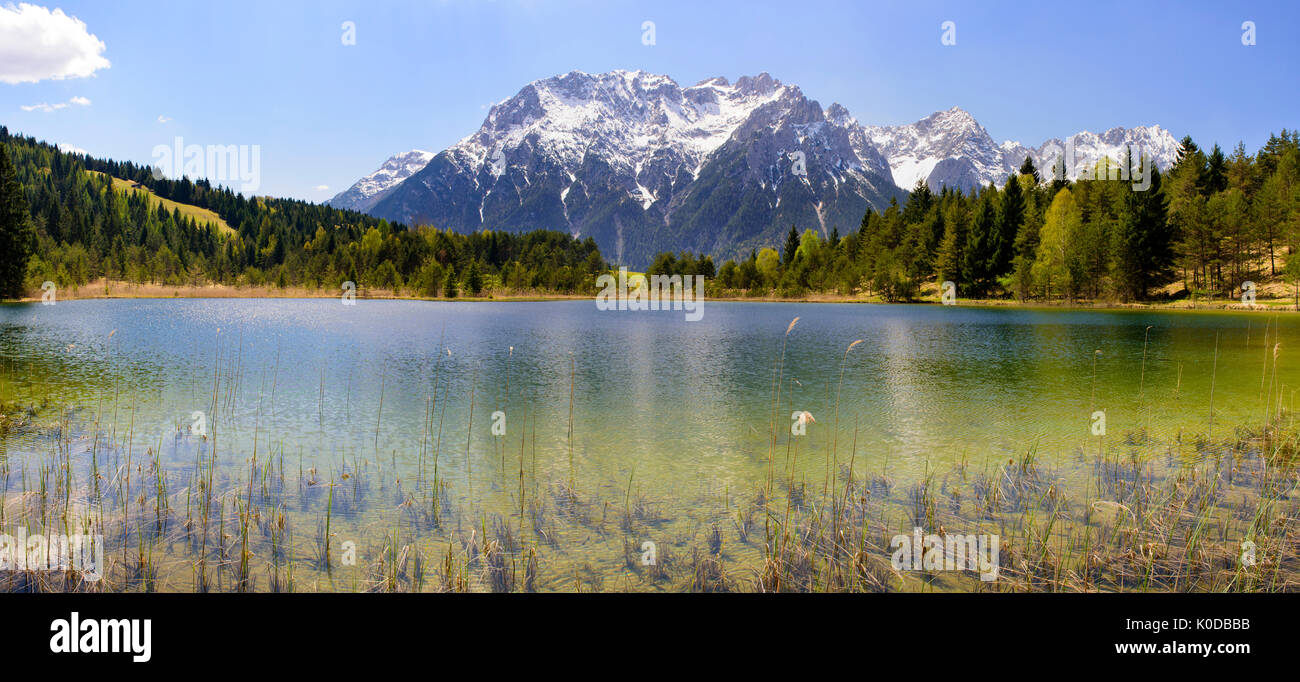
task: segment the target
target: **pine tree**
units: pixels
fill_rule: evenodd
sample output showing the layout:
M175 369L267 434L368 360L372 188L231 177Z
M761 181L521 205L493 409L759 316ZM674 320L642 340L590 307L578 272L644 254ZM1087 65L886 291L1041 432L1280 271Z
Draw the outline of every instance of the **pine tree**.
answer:
M17 172L10 159L7 147L0 143L0 298L19 298L24 295L27 264L33 251L35 238L22 188L17 179Z
M944 234L936 260L936 273L940 282L951 281L964 288L965 282L962 276L963 255L967 239L966 217L962 197L957 196L950 200L944 211Z
M999 207L997 222L998 241L994 269L996 275L1005 274L1011 270L1012 262L1016 253L1016 239L1024 220L1025 200L1019 180L1019 174L1011 174L1008 178Z
M1296 167L1295 162L1300 156L1293 152L1278 161L1274 171L1262 184L1253 201L1256 221L1263 229L1264 249L1267 253L1270 275L1275 275L1279 269L1276 262L1276 253L1287 230L1288 219L1294 216L1300 217L1292 206L1296 203L1295 194L1297 174L1287 171Z
M1206 165L1206 157L1190 136L1185 136L1180 142L1180 147L1177 153L1175 162L1170 170L1171 175L1186 174L1190 175L1191 181L1197 191L1202 191L1205 185Z
M1207 159L1207 163L1205 183L1205 191L1207 195L1222 191L1227 188L1228 181L1227 174L1227 164L1225 155L1220 146L1216 143Z
M1032 176L1035 186L1041 183L1041 177L1031 157L1027 155L1019 170L1019 174Z
M1033 188L1029 188L1024 194L1026 201L1024 219L1016 237L1013 279L1017 297L1022 300L1030 298L1033 284L1032 267L1036 259L1042 219L1038 206L1039 193ZM1029 176L1022 175L1023 180L1030 180Z
M1146 191L1140 192L1129 190L1123 199L1123 208L1114 238L1114 259L1112 272L1118 293L1126 300L1142 300L1147 298L1151 288L1168 277L1173 257L1172 241L1166 214L1165 199L1160 187L1161 179L1158 170L1152 168L1151 185Z
M1176 163L1171 167L1165 191L1169 201L1168 208L1169 221L1178 236L1180 264L1183 271L1185 288L1190 292L1208 289L1210 284L1213 257L1212 252L1216 247L1213 226L1208 217L1204 190L1206 186L1206 157L1189 136L1183 138Z
M467 291L470 295L477 296L482 291L483 283L477 260L471 261L466 276L466 287Z
M904 224L914 224L922 221L934 202L934 196L924 178L918 180L916 184L910 193L902 212L902 220Z
M458 294L458 283L456 277L454 266L449 265L443 283L443 292L445 297L450 298L456 298Z
M792 263L799 248L800 244L800 235L795 225L792 224L790 231L787 236L782 256L782 264L787 266Z
M996 260L998 256L998 225L992 198L993 192L985 192L977 201L972 217L964 251L962 255L962 272L971 296L984 297L996 282Z
M1289 149L1296 149L1300 144L1300 132L1290 134L1287 129L1283 128L1280 134L1272 134L1256 156L1261 175L1265 177L1273 175L1281 159Z

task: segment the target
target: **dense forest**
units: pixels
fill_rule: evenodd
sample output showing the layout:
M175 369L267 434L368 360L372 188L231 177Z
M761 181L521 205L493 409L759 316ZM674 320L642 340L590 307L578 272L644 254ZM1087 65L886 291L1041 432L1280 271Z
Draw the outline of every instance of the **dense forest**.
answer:
M1184 137L1177 162L1163 174L1151 167L1149 188L1137 189L1141 159L1102 160L1083 181L1069 182L1053 169L1042 175L1029 159L1001 188L991 185L966 194L946 188L934 193L924 182L916 184L902 207L893 202L884 212L868 211L857 228L842 236L837 227L828 236L792 226L782 249L762 248L739 262L727 261L716 269L713 294L802 296L814 292L867 293L892 301L913 300L926 281L954 281L959 296L970 298L1014 297L1020 300L1100 299L1128 301L1191 296L1195 298L1235 296L1244 282L1279 279L1300 284L1300 259L1284 258L1300 246L1300 134L1282 130L1252 156L1240 145L1228 156L1216 145L1208 154ZM707 257L663 253L657 257L647 274L714 274L715 264Z
M1285 258L1300 246L1300 134L1282 130L1252 156L1239 144L1229 156L1216 145L1207 153L1186 137L1176 163L1164 173L1152 169L1146 189L1119 175L1138 177L1142 159L1101 160L1088 179L1067 182L1054 168L1043 174L1029 160L999 188L991 184L968 194L918 183L901 206L895 201L883 212L868 210L855 230L822 234L792 226L781 248L763 248L717 267L708 255L660 253L646 274L696 274L708 277L710 295L799 296L811 293L868 294L892 301L914 300L926 282L954 281L959 297L1034 300L1106 299L1123 301L1236 296L1244 281L1284 281L1300 287L1300 259ZM44 280L75 287L102 277L131 283L336 288L343 282L430 297L491 292L585 293L594 290L594 278L609 267L592 240L544 230L518 234L487 230L465 235L425 225L412 229L359 213L296 200L243 196L203 181L155 179L148 167L67 153L35 139L12 136L0 126L0 296L12 298L38 290ZM155 196L215 212L229 225L229 231L162 206ZM110 178L118 178L150 193L118 190Z
M8 288L0 296L15 297L38 290L46 279L61 287L79 286L101 277L127 282L178 285L222 284L338 288L343 281L432 297L500 290L572 293L594 289L594 277L608 268L592 239L579 241L562 232L538 231L522 234L487 231L464 235L430 227L410 228L358 213L296 200L243 196L200 180L155 179L149 167L66 153L36 139L13 136L0 126L0 165L0 215L11 216L0 228L0 274ZM164 206L144 192L115 190L110 177L123 179L162 198L216 212L234 232L229 233Z

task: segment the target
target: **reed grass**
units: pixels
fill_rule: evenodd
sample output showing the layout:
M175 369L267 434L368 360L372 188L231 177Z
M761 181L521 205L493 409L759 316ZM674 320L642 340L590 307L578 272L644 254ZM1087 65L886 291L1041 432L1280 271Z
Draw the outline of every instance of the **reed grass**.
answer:
M491 440L508 504L488 509L467 478L464 492L439 469L447 404L459 398L473 411L479 382L475 365L468 394L455 399L440 349L425 400L413 480L380 459L384 386L375 415L374 462L346 451L286 470L283 440L262 432L264 369L257 383L250 452L218 456L218 435L237 443L238 412L245 403L242 336L234 349L216 338L207 405L209 432L202 438L179 426L171 438L139 443L136 398L105 426L108 396L101 391L91 417L80 423L67 405L0 403L0 439L45 444L41 450L0 455L0 527L50 534L99 533L105 540L105 579L93 583L75 571L0 571L0 591L484 591L517 592L608 589L667 591L1210 591L1277 592L1300 590L1300 478L1296 474L1300 438L1279 371L1283 350L1275 325L1265 325L1258 422L1227 432L1211 410L1204 433L1151 433L1148 421L1136 432L1072 453L1084 480L1044 461L1035 443L1009 459L928 464L919 480L894 481L887 458L875 463L859 454L860 414L854 414L847 463L839 452L843 388L852 341L825 385L833 403L832 433L819 441L786 437L785 470L775 473L782 399L788 399L786 358L797 317L786 328L773 369L767 460L761 483L750 490L727 488L677 518L682 502L660 500L634 468L605 483L585 472L579 498L575 442L576 364L571 357L568 415L563 434L538 427L538 409L511 407L508 379L498 406L520 411L517 467L506 473L506 441ZM890 565L890 538L915 526L934 532L998 533L1001 577L988 584L970 572L898 571ZM538 460L539 429L568 455L567 462ZM358 539L358 564L342 565L337 541ZM1138 407L1150 411L1145 386L1148 339L1144 337ZM639 547L648 536L656 538L657 561L644 565ZM277 413L278 357L270 375L270 416ZM324 434L326 387L322 367L317 422ZM466 473L475 453L471 419L466 424ZM1256 563L1241 562L1242 542L1255 545ZM1096 353L1089 402L1096 404ZM1210 393L1218 382L1217 341ZM111 412L118 414L119 390L114 383ZM765 536L752 533L761 515Z

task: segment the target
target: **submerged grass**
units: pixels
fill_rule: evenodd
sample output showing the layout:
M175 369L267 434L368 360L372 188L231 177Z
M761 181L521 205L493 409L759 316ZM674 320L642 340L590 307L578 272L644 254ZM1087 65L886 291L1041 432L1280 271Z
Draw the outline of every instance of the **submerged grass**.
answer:
M414 477L406 478L380 446L383 381L371 459L345 451L335 460L286 471L284 445L258 446L262 392L259 386L251 451L218 455L218 435L236 410L244 374L242 346L223 355L219 335L205 432L197 435L181 424L170 438L136 450L134 402L127 409L126 433L117 432L118 392L111 397L113 429L100 428L107 402L102 396L91 418L50 403L0 404L0 531L103 536L105 564L98 582L75 570L46 570L50 556L26 570L0 571L0 591L238 591L531 592L535 591L860 592L905 591L1213 591L1276 592L1300 590L1298 460L1300 437L1277 374L1281 351L1276 332L1268 336L1260 385L1261 421L1226 434L1211 412L1204 433L1153 434L1148 426L1072 452L1071 475L1044 463L1035 445L1004 461L927 466L920 480L896 482L886 460L875 470L857 444L862 415L854 415L849 453L839 452L842 386L854 340L825 389L834 395L833 433L821 443L787 434L781 415L790 409L785 359L797 318L786 329L773 371L765 472L761 485L749 491L725 490L671 525L666 503L643 490L644 472L626 471L606 485L577 478L576 367L571 359L568 412L557 460L539 473L537 412L523 405L516 463L506 457L513 441L493 440L494 492L511 497L509 504L491 510L439 469L449 386L439 352L425 399ZM993 534L999 536L998 580L984 582L974 571L900 570L891 563L891 538L915 528L934 534ZM7 443L20 436L45 445L36 452L12 453ZM164 445L193 455L165 462ZM477 387L477 365L466 400L472 413ZM1138 409L1145 405L1146 340ZM275 414L276 375L271 374L269 412ZM474 456L467 422L465 464ZM825 462L816 475L799 462Z

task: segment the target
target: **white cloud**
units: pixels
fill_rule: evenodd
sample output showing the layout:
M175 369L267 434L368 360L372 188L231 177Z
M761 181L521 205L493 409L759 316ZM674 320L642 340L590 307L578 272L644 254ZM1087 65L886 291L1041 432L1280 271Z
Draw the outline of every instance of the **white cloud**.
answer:
M81 106L90 106L91 102L89 99L81 96L74 96L67 102L62 102L53 104L43 103L32 105L20 105L21 110L29 112L34 111L40 111L44 113L48 113L53 111L67 108L72 105Z
M172 119L163 115L159 115L157 119L158 123L165 124L171 121Z
M59 143L57 146L61 152L89 155L89 152L79 147L69 144Z
M318 191L326 191L330 190L328 185L322 185L324 184L316 186L315 190Z
M88 31L84 22L63 12L25 3L15 6L11 4L0 6L0 82L12 84L87 77L102 68L109 68L110 62L101 55L107 49L104 43Z

